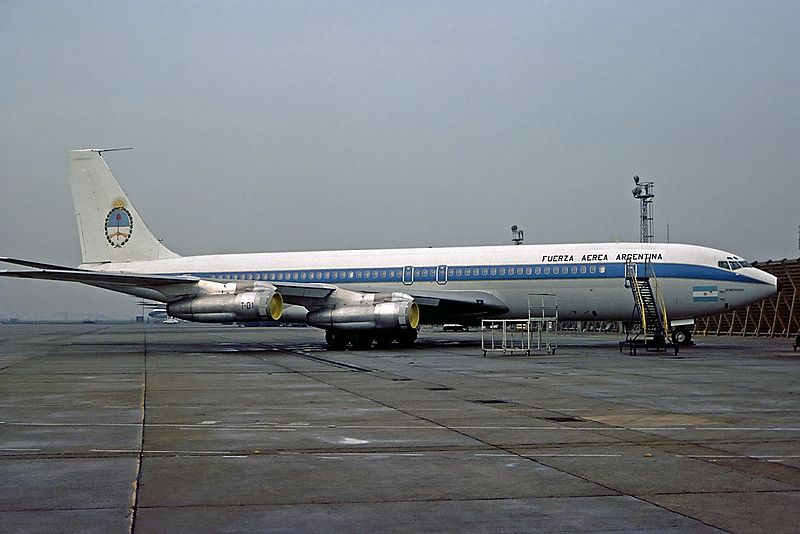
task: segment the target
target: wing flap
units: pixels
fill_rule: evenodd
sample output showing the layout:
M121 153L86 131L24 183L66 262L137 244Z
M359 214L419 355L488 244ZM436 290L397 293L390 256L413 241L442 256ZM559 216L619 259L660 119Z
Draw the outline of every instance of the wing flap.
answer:
M405 289L404 292L413 297L415 302L422 308L422 316L425 323L460 322L465 323L476 322L484 317L501 315L509 311L509 307L503 300L488 292L464 290L412 290Z
M297 303L296 299L324 299L339 288L336 285L312 283L299 283L276 281L270 281L269 283L275 286L283 298L289 303Z

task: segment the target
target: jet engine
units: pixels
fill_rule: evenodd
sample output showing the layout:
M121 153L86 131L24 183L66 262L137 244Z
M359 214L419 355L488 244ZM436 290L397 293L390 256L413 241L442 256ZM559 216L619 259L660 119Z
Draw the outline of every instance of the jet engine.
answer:
M252 291L239 293L218 295L207 295L183 299L167 304L167 314L173 317L198 322L222 322L268 320L277 320L281 317L283 306L283 300L280 294L274 291Z
M366 304L344 305L311 312L307 315L307 323L318 328L344 330L415 330L419 323L419 307L415 302L408 300L382 302L375 304Z

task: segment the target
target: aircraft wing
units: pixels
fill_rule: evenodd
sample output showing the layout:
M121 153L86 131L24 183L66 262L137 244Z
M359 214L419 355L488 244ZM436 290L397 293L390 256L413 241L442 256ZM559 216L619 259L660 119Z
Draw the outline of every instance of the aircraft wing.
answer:
M40 269L68 270L73 271L81 270L76 268L52 264L50 264L28 260L5 257L0 257L0 262L7 263Z
M499 315L509 311L508 305L502 300L493 294L482 291L458 290L418 290L410 288L404 288L403 292L411 296L421 309L424 322L431 323L451 322L474 323L484 317L491 315Z
M165 275L94 271L0 256L0 261L34 268L26 270L0 270L0 276L22 278L78 282L130 293L129 288L151 288L165 296L164 301L169 301L194 293L189 288L205 279L189 275ZM486 316L506 313L509 309L506 303L493 294L481 291L457 290L424 290L407 287L402 292L410 295L422 310L425 323L452 322L473 323ZM340 287L332 284L271 281L286 303L312 307L320 304Z
M269 281L270 284L274 285L287 303L296 304L305 304L307 299L321 299L325 298L338 289L338 286L328 284L316 283L300 283L277 281Z
M91 284L101 284L105 286L140 286L144 287L183 283L195 283L199 281L197 277L181 275L173 276L92 271L66 268L11 271L5 270L0 272L0 276L20 278L27 278L79 282Z

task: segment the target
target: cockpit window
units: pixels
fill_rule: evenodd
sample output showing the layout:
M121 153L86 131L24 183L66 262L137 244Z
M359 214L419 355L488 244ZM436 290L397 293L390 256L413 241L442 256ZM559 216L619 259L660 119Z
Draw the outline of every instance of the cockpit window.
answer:
M718 261L718 267L729 270L735 270L747 267L751 267L748 261L742 260L737 260L731 259L728 261Z

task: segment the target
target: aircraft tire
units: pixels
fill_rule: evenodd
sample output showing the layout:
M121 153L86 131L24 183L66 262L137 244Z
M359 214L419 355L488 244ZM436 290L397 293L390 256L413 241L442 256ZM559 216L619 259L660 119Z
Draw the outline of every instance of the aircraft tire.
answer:
M373 335L366 332L355 332L352 336L352 344L354 350L368 350L372 345L374 339Z
M409 331L405 331L397 335L396 337L398 344L402 347L409 347L413 345L417 338L418 333L417 330L411 330Z
M328 350L340 351L345 349L347 345L350 340L348 335L343 332L338 331L334 330L327 330L325 335L325 339L328 346Z
M392 336L384 334L378 334L375 339L377 348L390 348L394 340Z
M673 342L677 345L687 346L691 344L692 333L688 328L684 327L678 327L673 331L672 338Z

